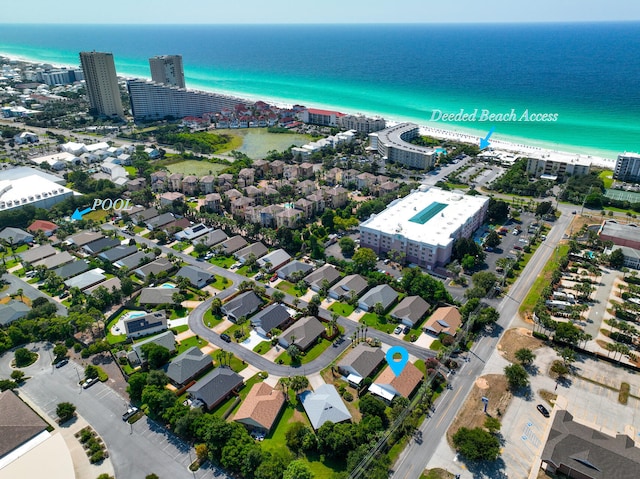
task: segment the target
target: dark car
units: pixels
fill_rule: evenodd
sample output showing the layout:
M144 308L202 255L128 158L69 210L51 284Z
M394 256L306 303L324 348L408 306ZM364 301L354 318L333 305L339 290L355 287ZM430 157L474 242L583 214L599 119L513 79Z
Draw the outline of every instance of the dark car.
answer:
M550 414L546 407L541 404L538 404L537 407L538 411L545 417L547 418L550 417Z
M228 343L232 342L231 341L231 337L227 334L223 333L221 335L220 333L220 338L224 341Z
M55 364L56 369L57 368L60 368L68 364L69 360L65 358Z
M408 334L410 332L410 328L409 326L405 326L403 330L403 334Z
M67 298L65 297L69 296L69 292L67 291L65 291L59 295L59 298L62 299Z

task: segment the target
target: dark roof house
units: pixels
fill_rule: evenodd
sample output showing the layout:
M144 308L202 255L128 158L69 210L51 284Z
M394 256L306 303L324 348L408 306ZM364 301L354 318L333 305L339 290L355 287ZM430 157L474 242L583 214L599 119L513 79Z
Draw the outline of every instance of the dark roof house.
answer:
M82 248L86 253L93 256L99 253L104 250L112 248L121 244L120 240L112 238L102 238L84 245Z
M34 263L43 259L56 255L58 252L53 246L49 244L39 246L30 249L19 254L23 262L30 263Z
M282 330L286 328L286 323L291 320L291 316L287 308L280 304L274 303L256 314L251 319L251 323L258 333L263 336L266 337L271 330L275 328Z
M214 276L213 274L194 266L188 265L183 267L176 273L176 277L183 277L188 279L192 286L199 288L203 287L213 280Z
M161 272L165 271L169 272L174 266L168 258L161 257L149 263L134 270L134 274L145 281L150 274L157 275Z
M234 256L240 261L243 265L252 253L255 257L257 259L265 255L269 251L264 244L260 242L256 242L248 245L235 252Z
M120 245L105 251L99 254L98 253L98 257L112 263L121 259L129 256L137 252L137 246L124 246Z
M89 270L89 265L87 261L83 260L78 260L55 269L54 273L63 280L65 280L72 277Z
M167 329L167 319L166 312L164 310L148 313L141 316L130 317L124 321L124 325L127 338L133 338L147 335L162 331Z
M396 306L390 314L390 316L398 320L403 324L413 328L426 314L431 306L420 296L407 296Z
M253 291L247 291L237 296L223 305L221 309L224 314L226 314L231 321L235 322L241 318L249 316L258 310L263 303L262 299Z
M187 391L192 400L197 400L203 403L207 409L211 409L220 403L228 397L241 386L244 382L242 377L230 369L223 366L215 369L197 382L196 384L187 389Z
M368 291L359 301L358 306L363 310L368 311L374 308L377 303L381 303L385 311L395 302L398 297L398 293L386 283L375 287Z
M210 356L205 354L198 347L191 347L172 360L166 367L166 373L172 383L178 387L182 387L186 385L197 376L214 365Z
M339 372L346 376L349 381L359 385L361 380L369 376L377 370L380 365L385 361L385 353L379 348L372 347L365 343L360 343L347 354L338 365Z
M289 345L294 344L303 351L304 351L311 347L315 342L325 331L324 325L316 318L312 316L308 316L298 320L282 334L279 336L279 343L285 348L289 347Z
M300 271L303 277L305 276L313 270L313 266L298 260L294 260L278 269L277 274L279 278L288 280L292 279L292 275Z
M8 390L0 393L0 459L47 429L50 426L12 391Z
M325 279L330 286L337 282L341 275L335 267L329 264L324 265L304 278L304 280L310 287L313 291L317 292L321 290Z
M18 245L22 243L31 243L33 240L33 235L22 230L17 228L11 227L7 227L0 231L0 239L11 243L14 245Z
M237 235L232 237L231 237L216 246L216 249L219 249L221 253L226 255L230 255L234 253L244 247L248 244L246 240L241 236Z
M32 309L24 303L20 301L15 300L11 300L5 304L0 304L0 325L5 326L16 320L20 319L26 316L29 312Z
M354 293L358 298L368 287L368 283L365 278L358 274L353 274L344 277L330 289L328 293L331 298L338 300L345 298L349 298Z
M142 289L139 298L139 305L146 305L155 306L163 304L171 304L173 301L173 294L178 291L176 288L151 287Z

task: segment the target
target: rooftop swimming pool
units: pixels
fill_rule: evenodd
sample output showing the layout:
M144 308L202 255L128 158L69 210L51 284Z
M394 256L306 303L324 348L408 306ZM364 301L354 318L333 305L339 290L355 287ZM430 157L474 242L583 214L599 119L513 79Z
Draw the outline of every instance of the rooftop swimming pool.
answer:
M415 215L409 219L410 222L417 223L423 225L426 223L439 213L445 209L448 205L443 203L433 202L428 206Z

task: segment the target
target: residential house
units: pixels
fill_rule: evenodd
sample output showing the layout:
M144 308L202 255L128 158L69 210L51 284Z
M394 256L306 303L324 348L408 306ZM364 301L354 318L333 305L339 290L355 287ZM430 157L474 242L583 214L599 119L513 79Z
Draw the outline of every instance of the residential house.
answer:
M201 192L205 194L209 194L214 193L216 180L214 176L210 175L207 175L200 178L200 188Z
M303 212L292 208L285 208L284 210L276 214L276 224L277 228L285 227L286 228L293 228L297 227L303 218Z
M35 220L26 230L34 234L41 230L47 237L51 236L57 231L58 227L55 223L49 221L41 220Z
M159 212L155 207L151 207L135 214L131 215L132 222L137 225L143 224L150 219L158 216Z
M359 189L371 189L375 183L376 179L375 175L366 172L359 174L356 178L356 187Z
M105 288L108 292L119 291L121 288L121 282L119 278L113 277L85 290L85 294L89 294L91 295L100 288Z
M342 175L343 169L335 167L327 171L324 175L324 179L328 185L335 186L342 183Z
M296 188L297 192L302 195L306 196L313 193L317 190L317 187L314 181L308 179L297 183Z
M287 328L292 320L291 314L287 308L282 305L277 303L274 303L256 314L251 319L251 324L256 330L256 332L266 338L272 329L276 328L281 330L281 331Z
M182 181L182 190L185 194L190 196L194 196L198 194L198 178L192 175L187 175L189 176L184 177Z
M5 227L0 233L0 240L3 240L12 245L18 245L28 243L32 243L34 238L32 234L28 233L23 230L17 228L11 227Z
M141 289L138 301L141 306L150 306L152 307L165 304L173 304L173 294L179 291L175 288L151 287Z
M254 184L255 178L255 170L252 168L242 168L239 172L238 176L238 180L244 182L244 186L248 186Z
M176 274L176 278L183 277L187 278L193 287L200 288L204 287L214 279L214 275L207 271L201 269L195 266L187 265L181 268Z
M170 236L175 236L175 234L185 229L190 227L191 223L187 218L178 218L162 227L162 230L166 232Z
M244 247L248 244L246 240L240 235L235 236L231 237L221 243L219 243L216 247L221 253L228 256L234 253Z
M4 304L0 304L0 326L6 326L13 322L26 316L31 310L31 308L23 302L15 300L8 300L10 301Z
M83 260L79 260L64 265L53 270L54 274L63 280L67 279L82 273L89 269L89 265L87 261Z
M426 315L430 308L430 305L422 298L418 296L407 296L396 306L390 314L391 317L399 321L406 326L413 327Z
M113 248L120 245L121 241L115 238L102 238L97 240L90 243L86 244L82 247L82 250L89 255L94 256L105 250Z
M49 244L38 246L27 250L19 254L22 263L30 263L32 264L45 258L58 254L58 250L56 250L53 246Z
M120 245L110 249L98 254L98 258L100 258L110 263L114 262L127 257L137 252L137 246L124 246Z
M149 335L166 330L167 328L167 319L165 310L148 313L142 316L130 317L124 321L125 332L128 338L135 338Z
M167 190L168 184L168 176L167 172L163 171L158 171L151 173L150 177L151 181L151 188L153 192L163 192Z
M250 198L242 196L231 201L231 213L233 216L242 218L245 216L245 212L248 207L254 206L256 202L254 198Z
M311 424L316 431L326 422L339 423L352 420L352 416L334 386L330 384L323 384L313 392L309 391L305 391L300 394L300 399Z
M172 191L182 191L182 185L183 175L180 173L174 173L170 175L169 175L168 179L169 183L169 189Z
M385 311L397 300L398 296L397 292L387 284L379 285L373 288L368 292L359 300L358 307L365 311L369 311L373 309L376 304L380 303Z
M364 293L368 287L367 279L358 274L353 274L344 277L328 291L329 298L330 297L337 300L349 299L354 295L359 298Z
M301 351L305 351L315 344L317 339L325 332L325 327L318 319L312 316L308 316L298 320L283 333L279 337L279 343L282 347L287 348L292 344L295 344Z
M99 268L95 268L90 270L66 280L64 283L69 289L76 287L82 291L88 288L104 281L106 277L103 270Z
M305 198L301 198L294 202L295 208L302 211L304 218L310 218L313 214L313 205L310 201Z
M172 331L167 331L133 344L132 349L134 354L130 356L128 354L129 360L133 359L132 363L136 365L143 362L144 358L142 351L142 347L146 344L152 343L166 348L171 353L176 352L176 345L175 336Z
M253 385L246 397L233 417L233 421L243 424L250 430L268 434L276 422L286 402L284 392L276 389L263 382L261 382Z
M311 289L315 292L319 292L325 284L330 287L339 280L341 276L339 271L333 266L329 264L325 264L304 278L304 280Z
M257 216L259 216L256 221L252 221L256 223L259 222L262 226L270 228L276 226L276 217L280 212L285 211L283 207L279 205L270 205L262 208L258 211L256 211Z
M145 178L136 178L126 182L126 187L128 191L132 192L139 191L145 188L146 186L146 182Z
M271 174L275 177L277 178L282 177L284 170L285 163L283 161L279 160L275 160L271 162L270 166Z
M297 282L298 279L295 279L299 276L304 277L313 270L313 266L309 264L296 260L295 260L288 263L277 270L277 274L280 279L285 279L289 281Z
M357 387L361 385L362 380L373 375L385 360L385 353L379 348L370 346L366 343L360 343L347 354L338 365L338 371L347 378L347 381Z
M327 207L334 209L341 208L347 204L348 200L348 190L340 186L336 186L336 187L325 189L326 201Z
M436 310L426 322L424 326L425 332L437 336L443 333L451 336L455 336L457 329L462 325L461 315L458 309L452 306L441 307Z
M134 274L139 278L143 280L147 280L150 275L157 276L160 272L165 271L169 273L174 267L173 263L167 258L163 257L160 257L155 260L151 262L134 270Z
M311 203L311 216L322 213L325 209L325 202L323 196L319 193L315 193L308 195L306 199Z
M256 175L256 177L260 177L261 178L265 176L269 169L269 162L266 162L268 161L261 159L259 159L254 161L252 165L255 171Z
M151 252L151 251L146 253L142 251L138 251L138 252L114 262L114 267L121 268L125 267L131 270L138 267L142 264L144 264L155 259L155 253Z
M183 193L176 191L169 191L171 192L166 192L159 195L159 201L161 206L172 206L174 201L180 201L184 202L185 196Z
M222 174L218 175L218 184L220 187L224 187L226 185L232 185L234 181L233 175L228 173L224 173L226 174ZM230 188L225 188L228 189Z
M166 374L173 385L180 389L184 387L194 380L199 375L211 368L213 364L211 356L204 354L198 347L191 347L174 358L165 368Z
M290 261L291 257L284 249L278 249L258 259L258 263L259 267L263 268L271 273Z
M202 237L211 231L211 229L205 225L201 223L188 227L180 231L175 234L175 238L180 241L191 241L192 243L197 239Z
M51 270L60 266L70 263L76 259L76 258L66 251L61 253L57 253L53 255L35 262L31 264L35 269L39 266L44 266L46 269Z
M248 245L234 253L235 258L243 265L252 254L256 259L257 259L265 255L269 251L264 244L260 242L256 242Z
M375 381L369 388L369 392L380 397L390 403L397 394L408 399L413 393L421 382L423 378L423 374L412 362L407 362L400 375L396 376L390 367L386 366L382 373L377 377Z
M225 192L225 196L232 202L237 199L243 197L243 194L238 190L234 188L230 189Z
M243 377L226 367L218 367L197 382L186 390L192 401L202 403L207 410L210 410L225 400L237 391L244 383Z
M306 162L305 162L299 165L299 173L298 177L301 179L309 178L313 177L314 174L313 169L314 169L313 164Z
M216 193L210 193L205 196L204 204L205 208L206 208L212 212L219 212L220 210L221 198L220 194Z
M215 229L217 230L210 231L204 235L198 238L192 242L194 245L198 243L202 243L209 247L216 245L228 239L228 237L226 233L220 229Z
M104 237L101 233L89 231L83 231L70 236L65 241L70 245L78 247L78 248Z
M173 214L168 212L168 213L161 214L150 219L146 221L145 225L148 230L152 231L157 229L161 229L165 226L172 222L176 219Z
M288 180L295 180L298 178L299 170L299 166L296 164L285 164L283 170L283 178L287 179Z
M223 314L226 314L229 320L236 322L243 317L247 318L261 307L263 303L262 299L253 291L248 291L240 294L223 305L221 309Z

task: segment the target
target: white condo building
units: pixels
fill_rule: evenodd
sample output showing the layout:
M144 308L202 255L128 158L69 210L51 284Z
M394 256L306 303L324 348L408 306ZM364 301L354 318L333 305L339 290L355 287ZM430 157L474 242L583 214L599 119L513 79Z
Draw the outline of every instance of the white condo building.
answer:
M551 152L553 153L545 153L539 156L527 158L527 172L531 175L545 179L555 180L559 178L565 178L571 176L583 176L589 174L592 160L588 157L563 153Z
M182 55L163 55L161 56L156 56L149 59L152 81L171 86L175 86L181 88L185 88L185 81L183 68Z
M409 195L393 202L382 212L369 218L360 225L360 246L370 248L378 254L394 250L405 253L407 262L412 263L430 270L448 263L452 253L453 244L456 239L463 237L469 238L482 224L487 213L489 197L463 195L453 192L422 186Z
M190 116L201 117L206 114L216 113L226 108L232 109L239 105L248 105L246 101L235 97L219 94L174 87L142 79L133 79L127 81L133 115L135 120L158 120L172 117L177 119Z
M86 88L91 108L101 115L109 117L124 117L124 114L114 60L113 53L94 52L80 52L80 59L86 84Z
M369 133L370 147L376 150L384 159L410 167L421 169L428 169L433 167L437 158L437 150L433 148L418 146L408 142L419 135L419 126L412 123L401 123L396 125L374 133Z
M613 176L614 179L626 182L640 182L640 154L636 153L629 153L625 152L625 153L618 155Z

